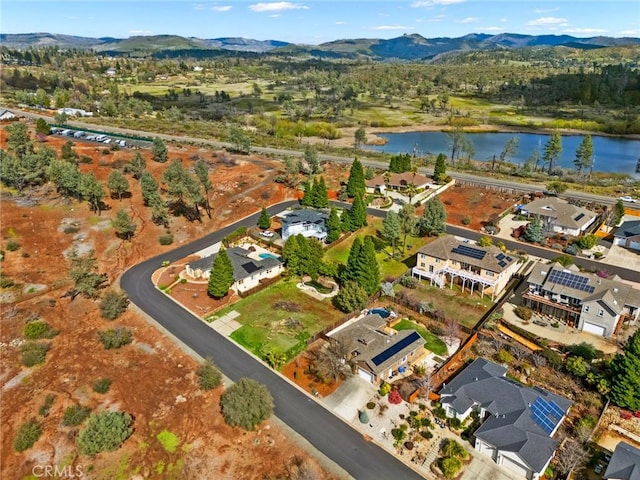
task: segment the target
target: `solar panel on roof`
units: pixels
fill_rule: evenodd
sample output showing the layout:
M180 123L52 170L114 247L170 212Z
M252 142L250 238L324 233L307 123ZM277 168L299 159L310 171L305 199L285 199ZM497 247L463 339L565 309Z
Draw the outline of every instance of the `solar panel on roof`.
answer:
M242 267L247 273L251 274L261 269L259 268L261 267L256 266L256 264L252 262L248 262L243 264L242 263Z
M584 217L586 215L583 213L581 213L575 217L574 220L577 221L578 221Z
M553 401L549 401L548 403L550 407L553 414L557 416L558 419L561 419L564 415L564 413L560 407Z
M475 259L482 260L485 256L487 252L486 251L464 245L459 245L452 249L452 252Z
M499 264L499 266L504 268L505 266L506 268L507 263L503 261L501 261L497 264Z
M557 405L553 402L548 402L540 397L538 397L531 406L532 415L531 417L546 433L550 435L564 414L561 411ZM559 416L557 416L557 411L561 412Z
M513 260L512 257L508 256L507 255L506 259L509 263L510 262Z
M588 293L592 293L595 291L595 287L587 285L589 279L586 277L574 274L566 271L552 270L548 278L549 282L583 291Z
M497 260L501 261L502 260L506 257L505 256L503 253L501 253L496 256Z
M420 335L416 332L414 332L409 335L395 344L390 347L379 354L372 358L372 362L377 366L378 366L420 338Z

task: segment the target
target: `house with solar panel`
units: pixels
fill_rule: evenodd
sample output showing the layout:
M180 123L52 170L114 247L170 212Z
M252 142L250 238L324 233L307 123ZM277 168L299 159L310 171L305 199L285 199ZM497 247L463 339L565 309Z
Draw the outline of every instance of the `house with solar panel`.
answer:
M346 346L349 353L345 359L353 364L358 376L373 384L385 381L408 368L427 352L424 348L425 340L414 330L407 330L397 331L387 326L387 321L377 314L369 314L328 333L328 337L333 341L339 342Z
M604 480L640 480L640 449L633 446L621 440L616 447L610 460L606 470L603 476Z
M494 298L500 294L520 267L520 258L505 253L495 246L482 247L468 241L459 239L453 236L443 236L418 249L416 266L412 269L412 275L419 278L429 280L432 285L436 285L442 288L456 284L462 288L462 292L468 291L472 294L476 292L482 295L489 294Z
M578 237L583 234L593 225L597 218L597 214L587 209L573 205L562 199L555 197L542 197L531 202L521 207L520 213L527 216L532 217L539 216L543 223L544 231L547 236L551 236L555 233L565 234Z
M463 370L439 391L440 401L448 418L456 418L464 422L474 411L482 422L472 437L475 450L489 457L498 464L512 471L515 478L525 478L529 480L536 480L542 476L553 457L559 444L553 437L570 409L571 402L567 399L537 387L527 387L506 377L507 367L499 365L482 358L478 358Z
M607 338L615 334L624 324L635 325L640 315L640 290L624 282L617 276L603 278L591 273L582 272L574 265L564 267L558 263L548 264L537 262L527 278L528 289L522 293L523 304L537 313L560 320L572 327Z
M274 278L282 274L284 267L282 260L277 256L259 247L252 245L227 248L226 252L233 266L234 282L230 288L237 292L243 292L256 287L264 280ZM212 266L217 254L210 255L189 263L185 267L185 274L194 279L208 280L210 275Z

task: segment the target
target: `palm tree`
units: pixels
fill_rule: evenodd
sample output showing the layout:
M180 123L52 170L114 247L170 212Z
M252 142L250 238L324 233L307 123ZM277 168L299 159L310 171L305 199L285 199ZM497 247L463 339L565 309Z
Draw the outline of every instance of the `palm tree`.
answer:
M387 192L391 179L391 174L389 171L385 171L383 175L383 178L385 186L385 196L387 196Z

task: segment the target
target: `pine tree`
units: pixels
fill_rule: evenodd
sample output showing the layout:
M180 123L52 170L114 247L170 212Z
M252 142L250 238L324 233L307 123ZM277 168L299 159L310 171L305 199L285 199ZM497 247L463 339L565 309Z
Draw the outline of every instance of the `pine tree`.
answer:
M300 201L301 205L306 206L312 206L313 200L313 195L314 193L312 181L308 180L303 183L303 196Z
M129 167L131 171L134 178L139 180L146 169L146 162L144 158L140 152L136 152L133 157L130 163Z
M168 150L166 144L161 138L157 137L153 139L152 153L152 157L154 161L161 163L165 163L168 159Z
M557 132L553 132L551 136L545 145L544 149L543 158L544 163L548 164L548 173L551 174L553 170L554 164L558 159L562 150L562 142L561 135Z
M324 178L325 177L321 176L317 188L317 192L315 196L316 204L315 206L318 208L328 208L329 204L328 193Z
M367 217L366 208L361 196L356 196L350 210L351 224L351 231L355 231L367 224L366 215Z
M402 229L401 220L398 214L394 211L389 211L383 221L381 234L383 238L391 244L392 250L392 257L394 257L396 250L396 242L400 237Z
M336 207L332 207L328 218L327 225L327 243L331 243L335 241L340 237L342 230L340 219L338 215ZM342 214L346 216L346 213Z
M415 207L410 203L404 203L399 213L399 217L401 225L401 229L403 236L403 240L402 253L404 256L407 240L407 236L414 233L416 226L417 222L417 218L415 216Z
M226 295L234 282L234 276L233 265L225 249L221 247L213 262L208 283L208 294L214 298L219 299Z
M360 237L356 237L351 247L346 266L342 272L340 280L341 280L343 284L349 281L356 281L358 274L358 264L361 253L363 246Z
M613 360L611 366L612 373L610 397L613 402L620 407L629 409L633 411L640 411L640 330L637 330L628 340L621 353L616 355Z
M262 207L262 209L257 223L259 227L260 228L264 230L270 228L271 224L271 219L265 207Z
M358 260L358 270L356 278L356 282L360 284L364 288L368 295L372 295L379 287L380 279L380 272L378 263L376 258L375 247L371 236L366 236Z
M78 191L81 197L89 203L92 211L97 212L100 216L103 198L106 196L102 185L96 178L93 172L80 175L78 186Z
M350 210L344 210L341 216L340 215L341 228L342 232L350 232L351 230L351 214Z
M418 219L417 226L420 236L434 236L446 232L446 220L447 218L445 206L437 196L425 202L425 208L422 216Z
M135 232L137 227L133 221L128 213L124 209L119 209L116 213L115 218L111 220L111 225L115 230L118 236L126 240L131 239Z
M360 197L364 195L366 188L364 173L363 167L361 163L356 157L353 162L351 167L346 190L348 196L352 198L356 197Z
M538 243L542 243L544 241L543 224L541 219L537 214L532 220L526 227L523 235L524 239L530 242Z
M302 259L302 273L310 276L313 280L317 280L319 271L321 267L324 253L324 249L321 243L316 238L309 238L301 237L300 242L301 246L304 245L300 252L300 255Z
M155 196L159 196L159 185L157 181L149 172L145 171L141 174L140 183L143 201L144 201L145 205L151 205L151 201Z
M583 169L587 169L591 167L593 162L593 145L591 135L586 135L578 147L576 151L576 155L574 160L574 164L578 171L580 175Z
M440 183L445 181L446 175L446 157L444 153L441 153L437 156L434 168L433 178L436 182Z
M107 181L107 188L110 190L111 196L117 196L120 201L122 200L122 196L126 193L130 191L129 187L129 183L126 177L118 170L113 170L109 175Z
M302 235L295 235L287 238L282 251L282 256L287 268L287 274L291 276L299 275L300 273L302 260L299 255L300 249L300 239L303 238Z

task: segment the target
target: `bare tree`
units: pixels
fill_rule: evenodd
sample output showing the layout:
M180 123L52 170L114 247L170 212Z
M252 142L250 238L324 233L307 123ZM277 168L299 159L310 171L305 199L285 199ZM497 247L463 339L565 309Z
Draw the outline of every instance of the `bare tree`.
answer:
M318 372L318 375L324 379L333 381L334 382L340 379L344 379L348 377L352 374L351 367L346 358L349 353L349 349L344 343L333 341L323 348L319 348L313 352L312 361Z
M546 358L540 354L536 353L531 356L532 361L533 363L536 368L540 368L546 366L547 362Z
M586 445L590 440L593 429L587 422L578 422L574 429L574 434L577 441L583 445Z
M431 370L429 372L418 380L417 383L420 389L422 390L421 395L427 398L433 387L432 376Z
M567 439L563 447L557 453L555 461L558 472L565 477L566 477L574 470L581 468L585 463L588 457L588 455L582 445L575 441Z
M446 337L447 343L449 346L453 345L454 340L459 338L460 332L460 327L455 318L448 317L445 319L444 332Z

